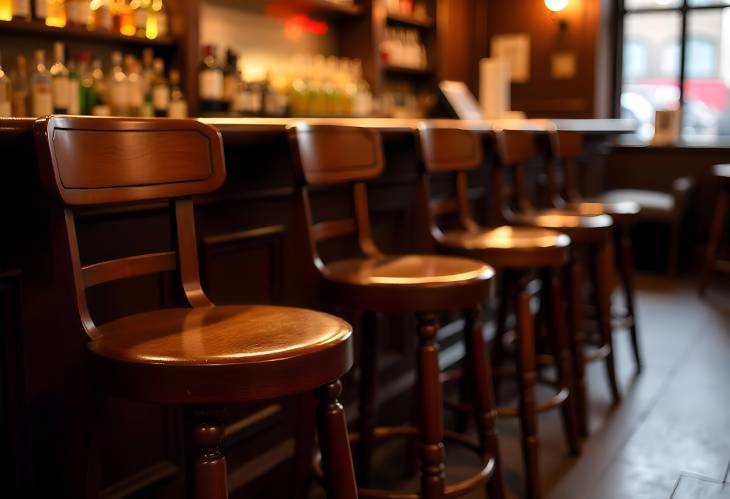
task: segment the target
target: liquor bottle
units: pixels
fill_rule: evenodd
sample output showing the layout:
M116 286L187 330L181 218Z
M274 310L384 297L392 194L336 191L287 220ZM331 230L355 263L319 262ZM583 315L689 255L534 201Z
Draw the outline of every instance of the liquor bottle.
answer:
M94 86L94 79L89 65L90 61L90 55L87 51L81 54L79 69L79 78L80 90L79 94L80 98L80 113L86 115L90 115L96 102L96 98Z
M224 83L223 72L216 59L215 50L215 46L211 45L205 45L203 49L204 56L201 62L199 77L199 93L201 101L201 110L204 112L218 112L225 111L225 102L223 101Z
M149 4L149 0L131 0L130 5L134 11L136 34L139 37L145 37Z
M181 119L182 118L186 118L188 115L187 103L180 87L180 72L174 69L169 71L170 85L170 100L168 112L168 117Z
M45 52L42 50L36 50L35 55L35 68L30 78L30 88L32 109L31 109L33 117L49 115L53 113L53 105L52 82L50 73L46 67L45 60Z
M143 81L141 73L141 66L139 60L133 56L129 55L125 57L125 68L127 72L129 107L129 112L131 116L142 116L144 103L144 94Z
M141 72L143 88L143 91L146 92L151 89L151 85L154 78L154 69L153 67L154 53L152 48L146 47L142 52L142 68Z
M85 26L88 24L90 15L90 7L89 9L90 2L87 0L66 0L66 12L67 24L73 26Z
M68 64L69 76L69 99L68 114L75 115L81 114L80 93L80 79L75 60L70 60Z
M113 51L111 58L111 71L109 75L108 92L112 116L126 116L128 113L129 102L128 95L128 87L127 76L124 72L122 65L122 54L118 51Z
M150 0L151 8L156 18L157 28L157 33L158 37L164 38L168 35L169 31L169 21L166 7L164 4L163 0Z
M30 0L12 0L12 18L20 20L31 20L31 7Z
M170 101L170 88L167 80L164 74L164 61L160 58L156 58L154 61L154 78L152 82L152 95L154 114L155 117L166 117L167 115Z
M66 18L66 11L65 0L48 0L47 16L45 22L47 26L58 27L65 27L67 19Z
M229 48L226 52L226 63L223 69L224 80L223 91L223 99L230 110L238 87L238 83L240 79L240 74L237 66L238 58L236 53Z
M13 16L13 0L0 0L0 20L5 21L10 21Z
M12 106L11 102L12 96L12 87L10 79L3 69L1 59L0 60L0 117L12 117Z
M52 80L53 112L57 114L64 114L68 113L69 101L70 96L69 87L69 72L64 62L64 47L62 43L57 42L53 44L54 58L54 63L50 69Z
M92 73L93 83L94 99L92 109L92 115L99 116L111 116L111 110L108 104L107 87L102 67L102 62L98 59L94 59L92 66Z
M47 18L48 12L48 0L33 0L33 18L45 24Z
M93 26L95 30L111 31L112 25L111 7L108 0L91 0L90 8L91 10L91 18L93 21Z
M272 68L268 73L264 93L264 103L263 107L265 116L281 117L287 114L289 103L289 98L288 91L289 83L283 71Z
M129 2L125 0L121 0L117 2L118 30L121 34L128 36L134 36L137 30L134 10Z
M29 116L29 108L28 104L29 98L29 80L27 66L27 60L23 54L17 56L15 68L11 74L12 90L12 115L16 117L25 117Z

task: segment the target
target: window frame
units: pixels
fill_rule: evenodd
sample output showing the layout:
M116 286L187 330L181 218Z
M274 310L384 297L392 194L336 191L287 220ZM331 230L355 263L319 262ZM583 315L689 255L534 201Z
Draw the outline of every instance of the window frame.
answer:
M687 79L686 74L687 68L686 64L688 32L688 19L691 12L707 10L716 10L721 11L726 8L730 8L730 5L719 0L715 4L690 6L690 0L682 0L677 7L647 7L630 9L626 8L625 0L616 0L616 16L614 45L615 49L614 72L614 84L613 107L614 117L621 117L621 96L623 85L623 53L625 16L629 14L675 12L680 14L680 35L679 42L680 46L679 77L679 104L682 109L685 104L685 84Z

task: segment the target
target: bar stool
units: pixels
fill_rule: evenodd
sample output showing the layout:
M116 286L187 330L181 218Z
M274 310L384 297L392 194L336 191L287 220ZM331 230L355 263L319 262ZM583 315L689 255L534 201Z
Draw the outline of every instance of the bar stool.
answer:
M55 262L61 275L68 275L78 310L78 329L87 333L92 381L100 396L111 395L151 403L183 405L192 410L195 420L191 430L193 486L189 496L199 499L224 499L228 496L226 461L219 448L225 432L220 419L220 404L282 397L314 390L319 400L318 423L328 497L340 499L355 499L357 494L343 408L338 401L341 389L339 378L349 370L353 362L351 328L346 322L329 314L294 308L255 305L213 306L200 285L192 195L209 193L222 185L226 177L221 136L212 128L192 120L105 119L74 117L47 117L36 122L34 130L42 180L57 202L52 214L55 251L68 259ZM81 265L72 207L167 199L170 204L174 250ZM127 278L162 272L179 272L179 284L189 307L165 309L131 315L98 326L92 319L86 301L87 288Z
M555 209L536 210L528 198L524 164L535 157L535 144L532 136L529 132L518 130L495 130L497 160L493 171L493 195L497 209L507 223L557 230L570 236L572 246L566 280L568 287L568 305L570 312L569 327L573 351L573 370L576 386L574 386L580 433L584 436L588 436L588 421L587 398L585 383L585 362L604 360L613 401L616 405L620 399L615 369L611 321L611 295L613 287L613 265L612 218L607 215L581 215L569 210ZM598 348L590 353L584 352L584 328L582 310L582 264L579 253L587 253L593 291L594 306L597 312L599 336ZM505 176L506 167L512 172L512 192L509 200Z
M481 262L462 258L431 255L384 255L372 240L365 181L380 176L384 166L381 138L377 131L364 128L299 123L288 128L300 184L299 195L308 226L312 259L322 278L322 296L327 303L364 312L362 337L363 345L359 430L352 438L357 442L357 465L361 497L400 498L442 498L462 495L486 482L490 498L502 498L504 494L500 470L495 425L496 414L492 393L490 367L486 357L480 322L480 306L488 300L493 269ZM417 368L418 427L376 427L375 406L377 362L375 312L416 314L418 339ZM464 310L466 315L467 357L473 384L473 400L479 435L479 445L474 445L463 435L444 431L437 337L439 312ZM372 446L376 440L395 436L418 437L421 476L420 493L369 489L369 463ZM354 218L314 222L310 205L310 188L335 184L352 184ZM476 475L456 483L446 484L444 438L461 443L478 453L483 461ZM355 235L361 256L324 263L319 255L317 245L323 241Z
M578 158L583 154L584 148L583 136L579 133L553 130L548 133L550 145L550 157L546 160L550 195L554 207L574 210L583 215L610 215L614 222L614 246L619 249L616 253L616 264L625 302L626 312L621 319L621 325L629 330L637 372L641 372L642 364L635 308L633 251L631 236L631 225L636 222L641 210L639 203L627 200L611 202L604 202L600 200L582 199L578 193L576 178L576 166ZM558 170L562 166L562 184L558 180Z
M467 172L482 167L483 147L481 138L471 131L454 128L437 128L425 123L420 125L418 132L422 168L421 183L421 208L428 217L432 237L442 251L479 259L501 271L503 296L498 314L502 318L506 317L508 304L514 301L517 324L517 376L520 387L518 411L510 407L498 408L498 415L520 416L521 436L528 498L541 498L540 485L537 414L561 407L568 447L572 455L578 455L580 451L571 387L572 383L571 353L565 325L565 310L560 270L568 262L570 238L556 231L540 228L512 226L482 228L473 220L468 193ZM537 377L536 356L536 341L528 287L531 273L536 271L541 274L547 293L551 325L549 334L558 370L557 393L547 401L537 404L534 392ZM452 174L455 197L433 201L430 194L431 174ZM436 218L454 214L458 220L456 229L441 231Z
M713 166L713 174L720 187L719 195L715 205L703 269L701 274L699 290L701 295L704 295L714 272L719 271L725 273L730 273L730 260L724 260L719 258L718 253L724 232L727 228L726 222L728 210L730 203L730 164L721 164Z

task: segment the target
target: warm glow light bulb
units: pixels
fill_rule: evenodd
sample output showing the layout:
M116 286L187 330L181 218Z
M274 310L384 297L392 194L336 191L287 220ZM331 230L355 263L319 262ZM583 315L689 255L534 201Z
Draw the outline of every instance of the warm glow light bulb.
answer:
M554 12L559 12L563 10L568 6L569 0L545 0L545 4L548 9Z

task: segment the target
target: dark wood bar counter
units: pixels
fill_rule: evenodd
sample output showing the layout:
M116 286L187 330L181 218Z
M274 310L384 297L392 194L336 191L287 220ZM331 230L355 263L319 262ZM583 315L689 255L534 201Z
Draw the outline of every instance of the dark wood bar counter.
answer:
M52 201L40 184L32 137L33 119L1 119L0 148L4 178L1 189L3 243L0 252L0 366L2 423L4 497L84 497L87 490L99 490L102 497L184 497L185 450L180 443L186 421L183 410L110 399L102 448L87 454L87 436L92 429L90 383L85 360L85 334L74 329L73 283L63 264L68 255L51 229ZM318 300L318 276L307 253L305 226L294 183L286 126L297 119L202 119L222 131L228 179L221 190L195 200L202 276L206 292L216 304L271 303L322 308ZM286 497L292 483L292 464L297 406L309 407L307 400L283 400L228 409L225 441L232 497ZM416 210L418 166L414 135L419 120L371 119L317 119L311 121L372 127L384 132L385 172L369 189L374 238L385 252L433 251L427 229ZM82 262L88 263L140 253L166 251L171 241L166 206L159 202L77 210L77 226ZM379 340L380 405L398 407L393 413L408 414L413 371L415 337L398 332L411 318L380 317L383 333ZM171 292L171 275L139 277L90 289L89 307L100 323L133 312L173 305L180 298ZM593 151L612 135L632 132L630 120L554 120L462 121L438 120L439 125L463 127L484 133L487 164L492 161L490 131L496 128L517 128L540 133L553 127L585 134ZM320 192L312 190L314 215L320 219L341 218L351 210L347 190ZM439 330L442 368L460 362L464 348L456 342L462 323L456 320ZM473 172L473 196L480 221L488 219L490 208L489 168ZM347 255L353 249L340 243L323 248L323 257ZM346 401L353 398L352 382L359 376L357 364L344 380ZM358 317L342 312L357 328ZM435 190L448 188L448 182L435 183ZM101 468L100 480L88 479Z

